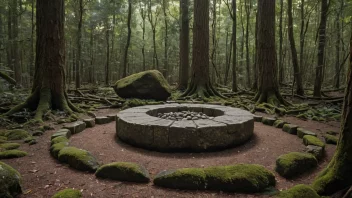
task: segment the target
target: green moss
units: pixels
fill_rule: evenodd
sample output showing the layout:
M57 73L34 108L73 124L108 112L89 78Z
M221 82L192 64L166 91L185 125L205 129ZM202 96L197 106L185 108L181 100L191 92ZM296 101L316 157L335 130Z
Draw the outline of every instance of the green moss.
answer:
M325 144L318 138L314 136L310 135L307 135L303 136L303 142L306 146L308 145L312 145L319 146L325 148Z
M73 147L65 147L60 150L60 151L58 155L58 160L64 163L68 164L72 167L78 170L84 171L95 172L99 165L95 157L91 155L88 151L81 149L80 149Z
M0 140L3 141L7 141L7 137L5 136L0 136Z
M0 145L0 151L5 150L11 150L16 149L20 147L20 144L16 143L3 143L1 144Z
M97 170L95 174L97 177L110 179L122 181L139 182L149 182L149 175L145 168L139 165L134 163L124 162L115 162L113 163L107 164L102 166Z
M262 120L262 122L263 124L271 126L275 123L276 119L274 118L263 117Z
M34 140L35 138L31 136L29 137L28 137L24 139L24 143L28 143Z
M59 143L53 144L50 148L50 152L52 156L56 159L58 159L58 155L59 153L63 148L68 146L69 145L68 142L61 142Z
M275 197L280 198L320 198L320 197L317 193L313 188L307 185L299 184L287 190L281 192Z
M0 162L0 197L16 197L18 194L22 193L21 182L21 176L19 172L10 166L2 162Z
M326 134L325 133L324 138L326 143L328 144L332 144L336 145L338 141L338 137L332 135Z
M306 120L310 117L304 113L297 115L296 117L303 120Z
M299 138L303 138L306 134L307 135L317 136L315 133L302 128L297 128L297 135Z
M71 189L68 189L62 190L58 192L54 195L53 194L52 198L81 198L83 196L81 192L81 191L73 189L69 188Z
M276 161L276 166L275 170L282 176L286 178L290 178L294 177L311 170L311 169L316 167L318 163L317 160L312 154L295 152L292 152L287 154L279 156L279 157Z
M22 151L18 150L8 150L0 152L0 159L5 159L16 158L23 157L27 155L27 152Z
M27 131L20 129L14 129L16 130L11 130L7 131L6 136L8 140L22 140L30 136L30 135Z
M282 120L276 120L273 125L274 127L278 128L282 128L284 124L286 124L288 123Z
M297 130L298 126L297 125L289 124L284 124L282 130L290 134L297 134Z
M51 140L51 145L52 145L63 142L68 142L69 140L67 138L63 136L58 136L60 137L56 137Z

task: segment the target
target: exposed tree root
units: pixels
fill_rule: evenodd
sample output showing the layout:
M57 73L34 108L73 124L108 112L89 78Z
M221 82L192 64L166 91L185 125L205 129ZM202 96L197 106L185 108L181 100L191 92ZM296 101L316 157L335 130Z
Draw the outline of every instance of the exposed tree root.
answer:
M193 82L191 82L189 86L185 92L181 95L181 97L185 97L189 96L193 98L208 98L214 96L215 96L222 98L226 98L222 95L216 90L214 88L209 82L204 85L199 85Z
M271 92L258 92L254 98L253 100L257 103L255 104L267 103L269 104L277 107L281 105L286 106L292 106L292 104L286 101L280 94L281 93Z

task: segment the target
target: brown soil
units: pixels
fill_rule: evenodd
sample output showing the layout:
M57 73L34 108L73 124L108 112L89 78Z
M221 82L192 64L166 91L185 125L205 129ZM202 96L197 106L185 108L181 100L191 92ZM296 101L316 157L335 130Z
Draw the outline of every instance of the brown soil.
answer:
M249 142L241 146L235 148L217 152L205 153L161 153L135 148L115 140L115 123L103 125L97 126L95 128L87 129L82 133L74 135L70 140L70 145L90 151L102 163L108 163L118 161L136 162L146 167L153 178L161 170L189 167L205 167L219 165L225 165L243 163L249 163L260 164L271 170L274 170L276 158L280 155L294 151L303 151L305 147L297 136L293 136L273 127L267 126L260 123L255 123L255 135ZM28 156L16 159L2 160L18 170L23 175L23 185L26 193L20 197L50 197L58 191L68 187L82 190L84 197L100 197L104 198L113 197L267 197L267 195L262 195L228 194L220 192L206 192L174 190L161 188L153 186L152 182L148 184L138 184L105 180L96 179L93 174L76 171L60 163L51 157L48 150L50 143L50 135L56 131L49 131L39 138L39 143L35 145L30 146L23 144L20 149L29 152ZM331 158L335 150L335 146L327 145L326 150L326 156L317 169L310 173L302 176L293 180L287 180L276 174L277 183L276 188L280 190L285 189L297 184L308 184L312 182L317 173L323 169ZM302 121L291 117L283 118L291 123L297 124L320 134L322 131L333 130L338 131L338 123L331 123L327 124L311 121ZM111 113L111 111L104 111L104 113Z

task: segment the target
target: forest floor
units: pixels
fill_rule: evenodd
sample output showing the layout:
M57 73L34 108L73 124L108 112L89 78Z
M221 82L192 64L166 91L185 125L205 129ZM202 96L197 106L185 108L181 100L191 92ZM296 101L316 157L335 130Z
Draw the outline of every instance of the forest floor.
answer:
M205 153L162 153L150 151L129 146L121 142L115 142L115 122L86 129L81 133L75 135L70 138L70 145L90 151L100 162L105 163L120 161L137 162L147 168L152 178L161 170L190 167L203 167L243 163L260 164L274 172L276 157L289 152L305 150L302 140L279 129L255 122L254 136L249 142L235 148L222 151ZM97 179L94 174L81 172L74 170L52 158L49 153L50 137L62 125L54 125L55 130L48 131L38 138L38 144L32 145L22 144L20 149L29 152L28 156L22 158L2 160L12 166L22 174L23 180L24 194L19 197L50 197L58 191L67 188L80 189L85 197L107 198L112 197L266 197L270 195L258 194L229 194L220 192L206 191L207 192L173 190L157 187L152 184L139 184ZM326 155L314 171L291 180L287 180L275 173L277 182L276 188L281 191L297 184L310 184L317 174L326 166L333 156L336 146L326 145ZM323 123L309 120L304 121L294 117L281 117L286 121L317 133L319 137L328 130L339 131L339 122L332 121ZM96 115L105 115L118 112L115 110L109 109L96 111Z

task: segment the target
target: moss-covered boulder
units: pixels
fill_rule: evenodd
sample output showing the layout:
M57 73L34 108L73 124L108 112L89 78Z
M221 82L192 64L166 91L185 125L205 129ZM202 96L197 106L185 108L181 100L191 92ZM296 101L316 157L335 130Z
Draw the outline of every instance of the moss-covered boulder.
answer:
M54 138L62 136L67 138L68 140L71 136L72 135L70 130L68 129L63 128L54 133L51 137L51 139L55 139Z
M288 133L291 134L295 134L293 135L297 134L297 130L298 126L297 125L289 124L284 124L282 129L283 131Z
M315 190L311 187L307 185L299 184L287 190L281 192L275 197L280 198L320 198L320 197Z
M50 147L50 152L53 158L54 157L56 159L58 159L58 155L59 153L63 148L68 146L70 144L67 142L62 142L54 144Z
M145 183L150 181L148 180L150 180L148 171L142 166L134 163L124 162L115 162L113 163L107 164L100 167L95 173L96 177L109 179L123 181L136 182Z
M318 138L314 136L309 135L305 135L303 138L303 142L306 146L311 145L319 146L323 148L325 148L325 144Z
M20 144L16 143L3 143L1 144L0 145L0 151L9 150L11 150L16 149L20 147Z
M83 197L83 196L80 190L76 190L71 188L67 189L65 189L58 192L54 195L53 194L52 198L79 198Z
M0 197L8 198L15 197L18 195L22 193L21 180L21 176L19 172L10 166L2 162L0 162Z
M287 122L282 120L276 120L273 125L274 127L278 128L282 128L284 124L287 124Z
M294 177L311 170L312 169L316 167L317 167L318 163L317 159L311 154L307 153L292 152L287 154L286 154L279 156L279 157L276 161L276 165L275 170L282 176L286 178L290 178Z
M5 159L18 158L26 156L28 153L23 151L17 150L4 150L6 151L1 151L0 154L0 159Z
M6 136L8 141L9 140L22 140L30 136L30 135L27 131L20 129L14 129L16 130L11 130L7 131Z
M276 181L273 173L269 171L262 166L258 165L237 164L239 165L227 166L223 166L204 168L188 168L169 171L164 171L160 173L155 177L154 182L155 185L171 188L184 189L204 189L231 192L246 192L246 193L263 191L270 187L275 186Z
M315 133L305 129L301 128L297 128L297 136L300 138L302 138L306 135L311 135L316 137L317 135Z
M167 81L159 71L155 70L149 70L151 71L146 71L131 75L120 80L116 82L116 83L113 87L117 95L123 98L135 98L144 99L165 100L171 96L171 89Z
M262 123L266 125L273 126L274 122L275 124L276 119L275 118L263 117L262 119Z
M58 160L61 162L69 164L72 168L83 171L95 172L99 166L99 165L95 157L85 150L76 148L74 147L65 147L60 150L60 151L58 155Z
M339 138L333 135L326 134L322 137L324 137L326 143L329 144L337 145L338 139Z
M52 145L62 142L68 142L69 141L66 137L62 136L58 136L60 137L57 137L51 140L51 145Z

